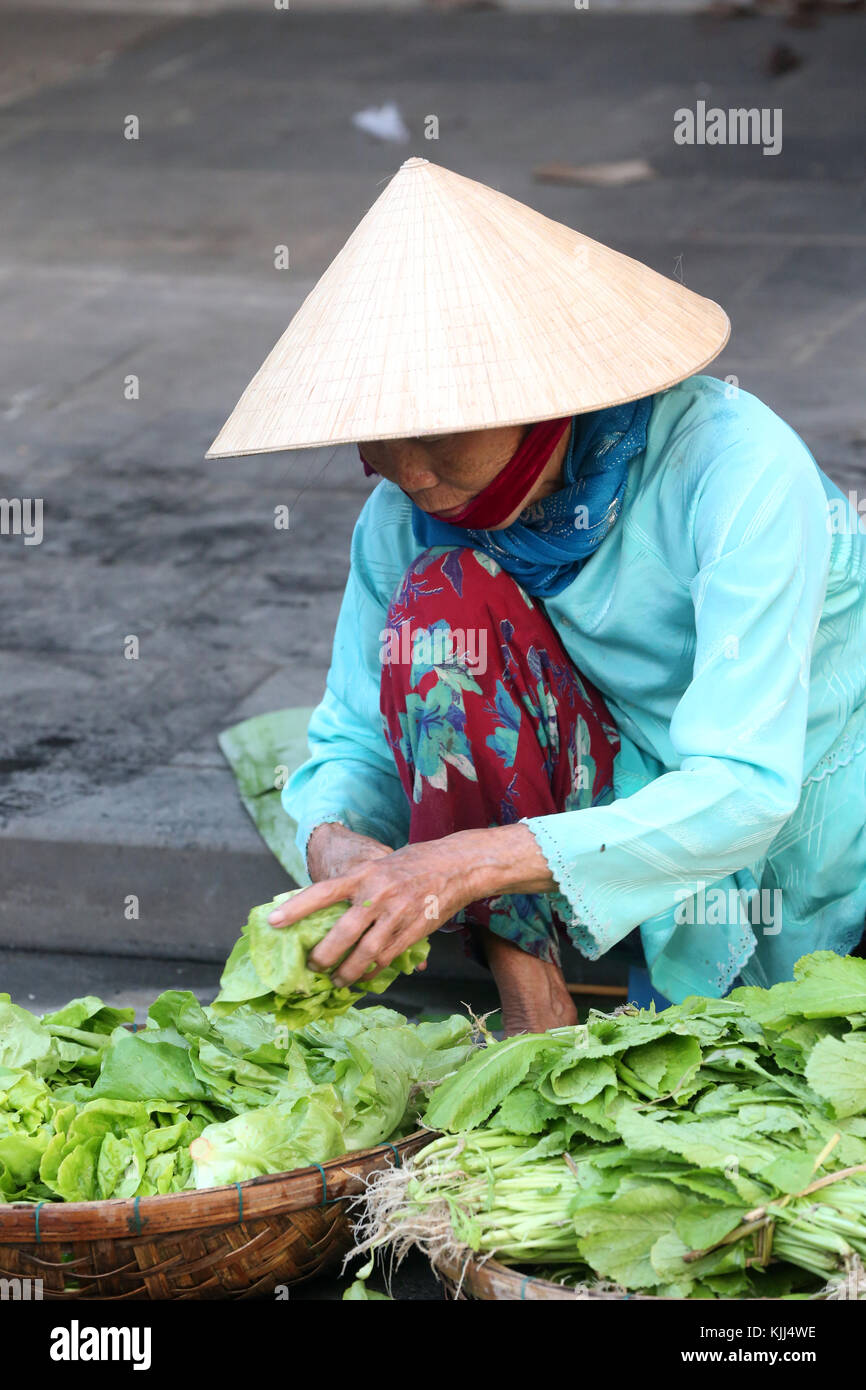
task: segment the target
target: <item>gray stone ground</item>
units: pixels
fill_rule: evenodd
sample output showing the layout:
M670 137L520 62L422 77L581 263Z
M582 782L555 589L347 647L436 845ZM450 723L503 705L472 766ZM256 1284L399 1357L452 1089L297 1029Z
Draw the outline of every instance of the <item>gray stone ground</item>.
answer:
M866 434L864 355L863 14L822 16L813 28L792 28L780 17L614 15L563 7L559 14L398 12L201 14L82 13L70 8L0 12L0 395L2 496L44 498L44 543L0 536L3 726L0 735L0 985L37 1010L87 988L143 1004L161 988L182 983L208 995L247 908L285 884L241 807L214 740L221 727L257 711L314 701L322 686L353 520L368 489L350 449L204 464L203 454L240 392L311 286L402 158L416 151L502 189L716 298L730 310L735 333L715 371L732 374L788 418L842 487L863 487ZM782 108L785 149L774 159L753 148L679 148L672 142L673 111L702 97L714 105ZM395 999L409 1007L490 1006L489 982L462 961L454 940L438 942L424 991ZM614 190L536 185L532 167L555 159L574 163L645 156L658 172L653 182ZM407 148L377 143L349 126L353 111L395 99L414 134ZM275 504L293 507L290 533L273 530ZM273 269L274 246L290 246L291 271ZM439 143L423 140L424 116L439 116ZM127 115L140 117L140 140L122 138ZM124 920L126 895L140 897L140 920ZM124 639L138 636L140 660L124 660ZM123 398L127 374L139 377L140 399ZM801 62L776 78L787 49Z

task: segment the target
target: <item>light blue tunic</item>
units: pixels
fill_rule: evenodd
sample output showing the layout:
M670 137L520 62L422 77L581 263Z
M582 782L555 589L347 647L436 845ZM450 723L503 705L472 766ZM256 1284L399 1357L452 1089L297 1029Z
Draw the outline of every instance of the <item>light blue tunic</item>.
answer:
M754 396L698 375L656 396L644 452L632 460L621 518L568 587L544 605L575 665L602 691L623 741L615 766L615 800L606 805L527 820L572 911L571 935L585 955L596 959L639 924L654 987L675 1002L694 992L721 996L737 978L764 985L789 977L797 957L815 949L851 950L863 932L866 909L866 529L854 506L822 472L795 432ZM396 486L382 481L363 508L352 539L351 570L338 623L327 690L309 725L311 755L282 793L303 849L314 825L334 819L397 847L407 839L408 809L382 730L379 711L380 637L392 591L417 552L409 501Z

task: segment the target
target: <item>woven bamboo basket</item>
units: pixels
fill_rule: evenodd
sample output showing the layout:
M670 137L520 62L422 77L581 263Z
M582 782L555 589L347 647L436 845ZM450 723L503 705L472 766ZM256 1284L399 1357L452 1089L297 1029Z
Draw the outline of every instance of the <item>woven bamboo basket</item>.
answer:
M41 1280L44 1299L213 1299L265 1297L279 1285L299 1284L339 1262L354 1243L346 1199L361 1192L370 1173L417 1151L434 1137L429 1131L419 1131L396 1143L349 1154L322 1165L257 1178L230 1186L154 1197L74 1203L13 1203L0 1206L0 1278Z
M449 1298L459 1300L577 1301L619 1300L664 1301L655 1296L630 1293L612 1286L601 1285L598 1289L573 1289L504 1265L491 1258L481 1259L469 1256L453 1261L441 1261L436 1270Z

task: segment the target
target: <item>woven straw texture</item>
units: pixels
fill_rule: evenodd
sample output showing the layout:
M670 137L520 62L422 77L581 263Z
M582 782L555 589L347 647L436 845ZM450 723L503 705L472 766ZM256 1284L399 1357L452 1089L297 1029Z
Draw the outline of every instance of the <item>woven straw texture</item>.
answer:
M0 1206L0 1278L42 1279L44 1299L201 1299L242 1298L271 1295L277 1285L297 1284L338 1263L354 1243L344 1199L360 1193L369 1174L418 1150L434 1136L421 1131L397 1143L347 1155L322 1166L259 1178L233 1186L139 1199L76 1203L15 1204Z
M320 445L466 431L570 415L638 398L669 386L709 364L726 343L730 325L722 308L678 283L492 189L417 157L402 165L313 290L248 387L208 453L211 458Z

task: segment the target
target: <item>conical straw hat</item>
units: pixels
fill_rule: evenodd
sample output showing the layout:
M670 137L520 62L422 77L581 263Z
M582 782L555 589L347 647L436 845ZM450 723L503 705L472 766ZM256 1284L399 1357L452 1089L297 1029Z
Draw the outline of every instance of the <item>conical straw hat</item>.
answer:
M665 389L705 366L720 352L730 334L727 315L716 303L498 192L418 157L403 164L313 289L246 390L206 456L220 457L349 442L451 433L559 417L609 406Z

